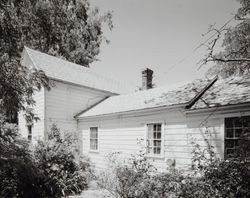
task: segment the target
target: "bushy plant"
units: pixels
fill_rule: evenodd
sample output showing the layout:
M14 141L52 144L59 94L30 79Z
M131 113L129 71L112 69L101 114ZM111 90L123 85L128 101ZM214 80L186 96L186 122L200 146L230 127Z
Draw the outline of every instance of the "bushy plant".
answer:
M11 197L15 198L20 197L35 197L42 198L48 197L46 193L52 187L47 185L46 186L47 176L37 167L30 150L28 142L20 137L18 134L18 128L15 124L11 124L5 121L6 120L3 116L0 119L0 182L0 197L7 198Z
M60 131L55 125L53 125L46 141L40 141L35 148L35 157L38 168L43 171L44 174L48 176L48 185L55 187L51 191L51 196L56 197L69 196L67 195L78 194L83 190L87 188L87 173L89 169L89 163L86 161L79 163L76 162L74 154L75 152L75 147L73 146L75 142L71 135L67 135L62 139Z
M99 186L107 190L116 197L126 198L131 197L139 198L140 197L146 197L140 186L144 180L146 180L153 171L153 168L146 158L144 153L141 152L139 155L132 155L130 159L123 158L120 152L116 153L110 153L107 157L108 161L108 165L106 169L97 176Z
M126 162L119 163L117 162L119 158L115 154L115 160L110 160L112 169L106 177L110 178L111 174L113 183L107 184L108 179L103 179L99 180L102 187L110 191L115 197L126 198L134 197L137 198L147 197L154 198L178 198L229 198L242 198L240 197L246 198L250 197L250 167L249 148L248 146L250 141L249 132L244 133L240 144L235 155L225 160L221 160L217 158L213 146L212 147L207 139L206 141L208 146L203 149L198 144L194 144L193 157L193 168L189 171L179 171L175 169L171 169L166 173L158 173L154 168L148 159L145 153L141 153L138 155L134 155Z

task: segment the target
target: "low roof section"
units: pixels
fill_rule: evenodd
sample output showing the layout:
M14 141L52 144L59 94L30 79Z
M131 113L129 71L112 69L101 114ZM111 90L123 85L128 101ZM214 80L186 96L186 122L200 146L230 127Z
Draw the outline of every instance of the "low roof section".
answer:
M224 79L220 79L215 82L195 103L190 109L192 110L199 109L204 109L217 107L224 106L229 106L233 105L250 103L250 77L249 75L245 75L243 76L236 76Z
M34 67L39 70L43 70L48 77L52 79L67 82L78 85L95 89L116 94L127 93L129 89L127 85L113 79L97 73L92 71L91 69L62 59L31 49L25 46L22 54L23 58L22 63L29 67ZM26 65L28 60L32 61L32 65Z
M250 101L250 83L249 76L243 76L241 77L234 77L223 79L204 80L200 79L182 84L177 84L169 86L165 86L148 90L127 94L115 96L112 96L88 110L81 113L76 116L78 119L106 115L110 115L119 113L123 113L147 109L150 109L162 107L172 107L181 106L183 109L192 110L217 106L222 106L234 104L249 103Z
M161 107L167 107L176 106L176 105L185 107L188 103L200 93L207 85L212 82L208 80L195 80L195 81L184 83L180 83L173 85L169 86L165 86L157 88L153 88L148 90L140 91L128 94L120 95L116 96L112 96L88 110L79 114L78 114L77 118L83 118L96 116L105 115L135 111L154 108Z

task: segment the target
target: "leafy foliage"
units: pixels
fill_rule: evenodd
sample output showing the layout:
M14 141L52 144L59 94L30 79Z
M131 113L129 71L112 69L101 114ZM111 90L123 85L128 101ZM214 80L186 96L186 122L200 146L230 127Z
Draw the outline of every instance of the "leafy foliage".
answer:
M30 151L28 142L22 139L18 135L18 127L14 124L10 124L5 121L5 118L1 117L0 122L0 181L1 179L0 188L0 196L4 198L14 197L46 197L45 193L50 187L46 185L46 181L47 177L43 173L42 171L38 169L34 161Z
M88 0L4 0L0 2L0 56L6 53L11 57L19 57L24 45L31 47L50 54L62 57L68 60L85 66L94 61L99 53L99 49L103 39L102 24L107 23L110 29L112 28L111 13L108 13L102 16L97 8L91 10Z
M48 140L43 142L39 142L35 150L35 157L38 168L49 178L47 182L49 186L53 186L53 190L50 192L52 197L60 197L75 194L81 193L81 191L87 188L87 174L89 170L89 164L87 161L81 162L79 165L75 160L75 155L74 157L75 149L73 146L76 143L72 137L73 136L68 135L64 138L61 137L60 130L53 124Z
M207 57L203 60L204 62L213 61L217 64L209 70L208 73L209 75L214 74L218 74L223 77L227 77L233 75L237 75L250 74L250 36L249 38L250 30L250 4L249 0L237 0L240 2L241 6L238 11L235 17L237 24L233 27L225 28L217 30L218 29L213 29L218 33L216 38L209 43L209 49L208 47L209 52ZM222 45L223 49L224 50L216 54L215 55L213 51L217 41L221 38L221 33L225 31L225 33Z
M103 39L102 26L105 22L112 29L111 14L109 13L101 16L97 8L92 10L87 0L18 0L4 0L0 2L0 87L0 113L6 116L9 122L17 123L17 112L21 110L25 112L25 116L28 125L32 125L34 119L39 119L33 112L33 106L36 104L32 97L35 91L39 91L42 86L49 88L48 78L43 72L35 69L31 70L25 67L20 64L21 58L21 53L25 45L44 52L64 58L70 61L78 63L85 66L94 61L99 53L100 45Z
M201 148L198 144L194 144L193 159L193 166L191 171L183 171L172 169L167 173L157 173L145 154L134 155L127 163L117 163L118 158L115 157L116 160L111 160L112 165L109 167L113 167L109 173L114 173L112 177L113 184L109 179L111 174L102 174L99 180L100 186L106 189L116 197L125 198L133 197L138 198L146 197L155 198L169 197L170 198L223 198L233 198L250 197L250 164L249 145L250 141L248 128L243 135L241 144L236 155L226 160L219 160L216 155L211 145L204 149Z
M28 124L32 124L33 121L36 117L33 112L33 106L35 105L35 101L33 100L32 96L35 92L40 90L42 86L44 86L49 89L49 83L48 79L44 73L35 69L31 70L19 64L20 59L18 58L11 57L6 53L0 57L0 113L6 116L9 122L17 122L17 112L21 110L25 112L25 116Z
M7 123L3 118L0 121L0 177L1 181L0 186L0 196L4 198L14 197L18 198L35 197L39 198L56 197L60 197L79 193L87 187L87 175L90 169L89 163L86 159L78 164L75 162L75 158L71 149L73 142L70 138L64 139L60 137L59 131L55 128L52 129L53 137L52 134L47 142L40 142L35 150L35 154L34 156L29 144L26 140L21 139L18 135L18 129L16 125Z

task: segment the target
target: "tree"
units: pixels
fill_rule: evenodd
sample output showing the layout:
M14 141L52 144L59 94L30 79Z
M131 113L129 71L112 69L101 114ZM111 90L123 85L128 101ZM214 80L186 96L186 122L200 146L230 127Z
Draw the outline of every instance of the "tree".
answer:
M100 51L100 45L103 39L102 24L107 23L110 29L112 28L111 13L100 15L98 9L96 8L92 10L87 0L5 0L0 2L0 40L1 44L0 49L0 55L6 53L13 57L19 57L24 45L26 45L34 49L38 49L46 53L63 57L68 60L85 66L89 66L89 64L95 60Z
M23 109L26 113L26 119L31 126L35 116L32 112L35 101L31 98L34 92L40 90L42 86L49 88L48 79L42 71L34 70L30 70L20 64L21 55L24 45L54 55L59 56L82 65L87 66L95 60L99 52L100 45L103 38L102 25L107 22L110 28L112 28L111 16L110 12L103 16L100 15L98 9L91 10L87 0L2 0L0 3L0 86L0 113L6 116L9 122L17 123L17 112Z
M210 41L207 46L208 50L208 53L202 61L203 65L211 61L217 64L210 69L209 68L208 74L218 74L222 76L222 77L226 77L234 75L239 75L250 74L250 17L250 0L238 0L242 6L238 10L236 15L234 17L237 23L234 27L227 28L226 25L219 29L217 29L212 26L209 29L208 33L215 31L215 38ZM220 53L215 53L214 50L222 36L225 32L222 44L223 49Z

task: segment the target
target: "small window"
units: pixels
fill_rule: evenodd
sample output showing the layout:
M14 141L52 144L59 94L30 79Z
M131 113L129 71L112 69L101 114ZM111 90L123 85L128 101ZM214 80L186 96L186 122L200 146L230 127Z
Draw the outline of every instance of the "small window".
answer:
M98 128L96 127L91 127L90 130L90 150L94 150L94 151L98 150Z
M156 155L160 155L162 152L162 124L148 124L147 127L147 145L148 153L151 154Z
M28 132L28 141L32 141L32 126L30 125L27 126Z
M233 155L234 155L236 150L239 145L240 141L241 140L243 135L246 130L249 130L250 126L250 116L245 116L241 117L237 117L225 118L225 158L229 157Z

